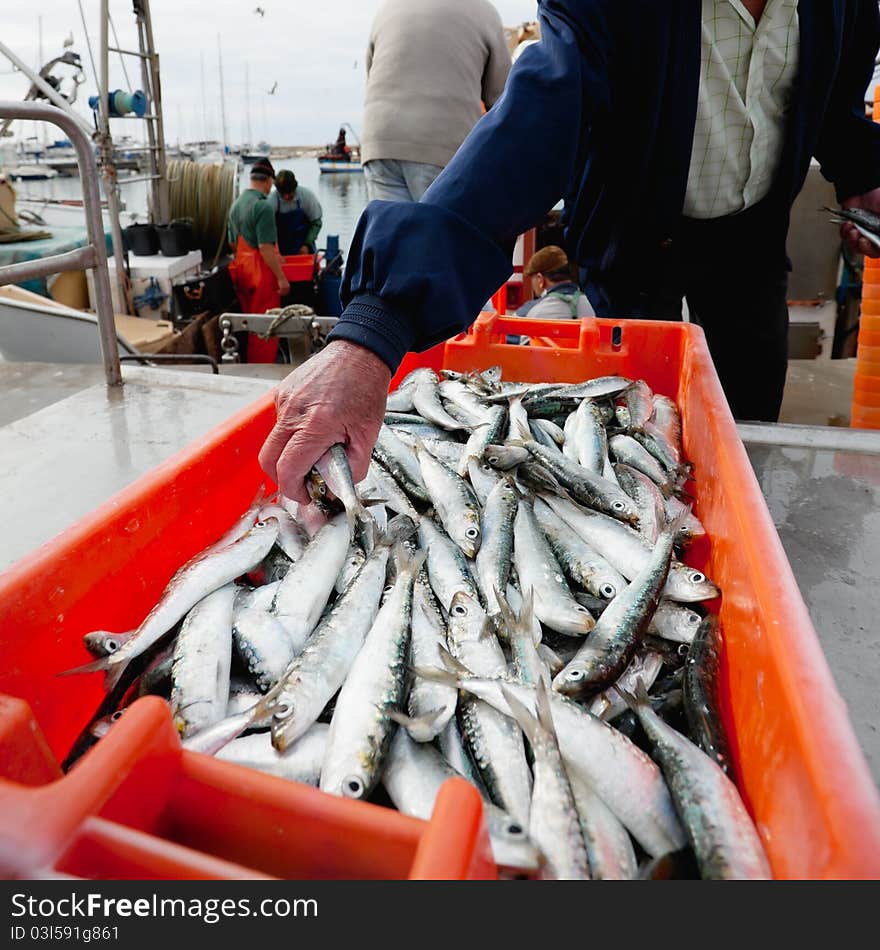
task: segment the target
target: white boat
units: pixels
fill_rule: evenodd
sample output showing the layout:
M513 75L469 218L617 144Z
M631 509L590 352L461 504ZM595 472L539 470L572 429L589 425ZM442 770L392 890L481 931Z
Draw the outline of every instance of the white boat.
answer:
M14 180L31 180L38 181L54 179L60 175L58 171L46 164L30 163L26 163L15 166L6 172L8 177Z
M322 156L318 157L319 168L321 173L355 173L363 171L363 167L360 161L342 161L336 160Z
M96 317L94 313L70 308L17 287L7 286L0 288L0 359L11 362L77 363L81 364L100 363L102 359ZM137 354L137 349L117 330L117 343L120 354Z

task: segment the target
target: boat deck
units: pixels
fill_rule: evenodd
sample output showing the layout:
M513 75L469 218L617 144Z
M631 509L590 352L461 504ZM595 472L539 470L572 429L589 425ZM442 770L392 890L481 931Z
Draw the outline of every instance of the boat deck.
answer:
M51 538L131 482L270 389L291 368L279 365L223 366L219 377L192 366L180 371L124 365L125 386L120 393L106 390L101 367L51 364L0 364L0 491L6 501L0 571ZM880 584L880 433L834 427L848 418L853 361L792 361L781 425L743 425L740 431L794 573L812 617L835 682L848 707L855 732L876 782L880 785L880 643L876 631L874 593Z

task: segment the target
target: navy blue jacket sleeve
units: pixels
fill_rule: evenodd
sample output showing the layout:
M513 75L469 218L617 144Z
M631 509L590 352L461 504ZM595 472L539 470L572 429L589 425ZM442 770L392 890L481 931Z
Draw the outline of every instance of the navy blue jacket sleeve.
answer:
M880 14L876 0L853 0L858 9L850 21L850 35L844 38L841 65L831 94L815 151L823 176L835 184L838 200L842 201L880 187L880 126L865 115L865 94L873 74L875 58L880 42Z
M372 201L362 215L353 238L341 291L345 310L329 338L350 340L371 349L394 371L407 350L423 350L463 330L474 320L488 299L510 275L512 251L517 236L535 225L566 193L579 160L584 137L577 132L585 126L589 109L603 107L609 97L606 63L613 45L607 16L613 0L579 3L574 0L544 0L540 7L542 41L527 48L512 68L503 96L477 124L451 162L418 203Z

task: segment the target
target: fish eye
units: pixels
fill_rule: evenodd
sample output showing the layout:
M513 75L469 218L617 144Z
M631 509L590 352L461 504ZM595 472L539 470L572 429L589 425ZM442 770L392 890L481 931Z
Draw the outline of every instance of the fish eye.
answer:
M470 540L474 540L478 538L480 533L478 528L474 527L469 527L465 532L465 536Z
M572 682L578 682L585 678L585 671L581 669L571 669L566 675L567 679Z
M611 506L613 510L618 511L625 511L626 507L625 503L619 500L612 502Z
M104 642L105 650L109 653L115 653L119 648L119 644L117 640L110 639Z
M677 651L680 656L684 656L688 653L688 649L689 649L687 644L680 644Z
M582 605L577 605L575 609L579 612L585 613L589 613L588 612L587 608Z
M700 624L701 618L698 614L694 613L689 613L687 618L687 622L691 624Z
M467 615L468 611L466 606L460 603L458 603L453 605L450 612L453 616L462 617Z
M522 826L516 823L510 823L506 829L507 833L511 835L518 836L522 835L525 832Z
M288 702L282 702L274 709L273 718L277 721L283 721L289 718L293 712L293 705Z
M356 776L350 776L343 781L342 786L342 791L344 796L352 798L360 798L364 795L365 788L364 784L360 778Z
M394 585L389 585L384 588L383 592L384 594L388 594L390 592L394 589Z
M616 588L612 585L607 583L600 586L600 594L602 597L610 599L616 596Z
M262 520L255 522L255 527L264 527L266 524L266 522Z
M691 581L696 584L700 584L706 581L706 576L700 572L694 571L690 576Z
M481 466L482 471L486 472L490 472L492 470L492 466L488 464L485 464Z
M500 460L498 456L494 455L488 458L488 462L492 465L497 464Z
M118 710L110 716L111 723L119 720L123 714L125 710Z

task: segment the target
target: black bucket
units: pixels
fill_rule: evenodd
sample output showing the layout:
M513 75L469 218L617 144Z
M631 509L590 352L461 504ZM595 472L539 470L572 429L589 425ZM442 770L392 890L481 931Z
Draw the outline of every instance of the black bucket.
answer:
M164 256L173 257L186 255L192 249L193 237L193 229L192 222L187 219L174 220L169 225L161 225L156 227L159 245Z
M139 256L151 256L159 253L159 240L156 229L152 224L134 224L124 228L124 238L129 250Z

